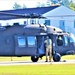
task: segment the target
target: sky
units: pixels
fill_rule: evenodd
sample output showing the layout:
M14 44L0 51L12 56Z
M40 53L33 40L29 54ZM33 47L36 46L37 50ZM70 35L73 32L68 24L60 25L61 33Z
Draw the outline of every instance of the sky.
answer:
M0 0L0 10L9 10L13 9L13 6L15 2L16 2L21 5L25 4L27 7L27 8L31 8L36 6L37 2L43 3L41 2L46 3L47 0Z
M40 3L46 3L47 0L0 0L0 11L2 11L2 10L12 10L13 9L13 6L16 1L18 4L23 5L24 3L27 6L27 8L33 8L36 7L37 2L40 2ZM10 21L0 21L0 22L3 26L6 25L6 23L10 23ZM14 22L15 22L15 20L12 20L11 24ZM17 21L17 20L16 21ZM19 21L19 20L18 20ZM21 20L20 21L21 21Z

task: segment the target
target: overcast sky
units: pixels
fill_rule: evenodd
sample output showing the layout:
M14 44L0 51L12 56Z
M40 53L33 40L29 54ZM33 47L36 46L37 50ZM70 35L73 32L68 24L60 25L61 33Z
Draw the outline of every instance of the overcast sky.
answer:
M28 8L35 7L36 7L37 2L43 3L41 2L46 3L47 0L0 0L0 10L8 10L13 9L14 2L16 2L21 5L25 4Z

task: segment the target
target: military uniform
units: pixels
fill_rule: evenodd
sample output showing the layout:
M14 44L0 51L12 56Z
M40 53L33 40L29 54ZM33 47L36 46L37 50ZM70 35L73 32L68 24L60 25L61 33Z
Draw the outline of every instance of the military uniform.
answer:
M51 38L50 40L48 36L45 41L46 54L46 62L48 62L48 53L49 55L49 60L51 63L52 53L52 43Z

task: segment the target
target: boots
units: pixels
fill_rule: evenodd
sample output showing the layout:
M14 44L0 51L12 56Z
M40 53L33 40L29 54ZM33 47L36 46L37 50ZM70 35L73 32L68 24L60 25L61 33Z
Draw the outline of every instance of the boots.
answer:
M48 58L47 57L45 62L48 62Z
M51 61L51 56L49 59L50 63Z

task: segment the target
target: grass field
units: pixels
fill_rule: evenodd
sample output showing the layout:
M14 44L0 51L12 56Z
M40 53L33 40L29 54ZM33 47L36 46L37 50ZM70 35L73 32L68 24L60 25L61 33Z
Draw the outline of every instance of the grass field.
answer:
M25 65L19 66L21 65L13 66L0 66L0 75L75 75L75 64L41 64L39 65ZM14 60L17 61L18 60L19 61L30 60L30 57L19 57L21 58L16 57L12 57L13 62ZM69 56L63 56L62 59L69 59L67 60L75 59L75 55L71 55ZM0 57L0 61L3 61L1 62L6 61L11 61L11 57ZM45 58L46 57L42 58L45 59Z
M75 75L75 64L65 64L67 65L64 64L60 65L62 64L59 65L55 64L57 65L53 64L50 64L46 65L27 65L23 66L25 65L21 66L0 66L0 75Z

